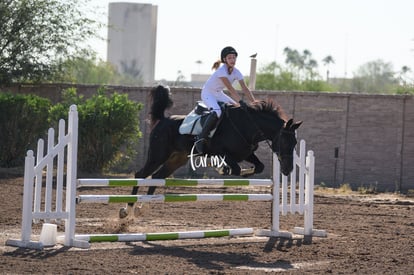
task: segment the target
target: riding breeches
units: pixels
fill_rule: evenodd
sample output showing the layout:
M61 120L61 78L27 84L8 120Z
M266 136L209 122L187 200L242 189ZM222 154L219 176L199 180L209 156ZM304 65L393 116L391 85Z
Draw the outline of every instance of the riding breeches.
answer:
M222 102L230 104L236 104L236 102L222 91L218 92L211 92L206 90L202 90L201 94L201 98L204 103L206 104L209 109L213 109L211 110L217 113L217 117L220 117L222 112L218 103L218 102Z

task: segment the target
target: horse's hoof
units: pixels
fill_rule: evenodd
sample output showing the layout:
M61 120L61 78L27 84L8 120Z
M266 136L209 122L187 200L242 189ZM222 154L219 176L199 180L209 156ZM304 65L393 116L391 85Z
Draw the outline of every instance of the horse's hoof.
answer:
M216 168L217 172L221 175L231 175L232 173L232 171L230 167L228 166L222 166L224 167Z
M128 215L128 210L124 207L120 209L119 212L119 218L123 219L127 217Z
M240 176L244 177L248 177L254 174L255 173L254 168L255 167L250 167L252 168L242 169L241 168Z
M142 204L138 205L134 208L134 217L138 218L139 217L142 215Z
M136 204L136 206L134 208L134 217L137 218L143 215L148 208L149 208L149 204L138 203L140 204Z
M139 208L135 208L134 211L134 217L137 218L140 216L141 216L142 212L141 214L141 209Z

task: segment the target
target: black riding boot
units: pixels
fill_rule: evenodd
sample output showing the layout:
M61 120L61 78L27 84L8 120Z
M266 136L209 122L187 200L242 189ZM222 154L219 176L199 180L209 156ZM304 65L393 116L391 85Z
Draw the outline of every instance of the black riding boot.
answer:
M218 120L218 118L216 112L211 112L213 113L210 113L205 122L203 126L203 128L200 134L198 135L197 140L195 144L197 150L200 154L204 153L205 142L211 130L213 130Z

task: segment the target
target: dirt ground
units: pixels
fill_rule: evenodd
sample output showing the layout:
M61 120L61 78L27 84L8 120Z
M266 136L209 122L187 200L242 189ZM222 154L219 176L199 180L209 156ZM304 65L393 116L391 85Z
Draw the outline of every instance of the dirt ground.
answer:
M291 240L287 239L258 237L228 237L193 240L158 241L122 243L93 243L90 249L69 248L59 245L39 251L5 246L5 240L12 238L20 238L23 178L0 179L0 274L164 274L269 274L273 273L294 274L414 274L414 199L391 194L359 195L355 193L335 194L324 191L315 194L314 228L327 230L328 238L313 238L312 243L308 245L300 235ZM76 233L139 233L250 227L255 229L270 228L270 202L194 202L190 203L154 203L145 206L141 217L121 222L117 217L119 208L124 204L78 204ZM157 193L188 193L226 192L223 188L199 188L192 190L176 188L167 190L162 188L157 189ZM303 226L303 215L281 216L281 229L290 230L295 226ZM79 192L87 194L127 194L130 190L121 188L107 189L85 189ZM266 188L248 187L246 192L267 192ZM34 237L40 233L40 225L34 225ZM244 192L239 188L233 188L232 192Z

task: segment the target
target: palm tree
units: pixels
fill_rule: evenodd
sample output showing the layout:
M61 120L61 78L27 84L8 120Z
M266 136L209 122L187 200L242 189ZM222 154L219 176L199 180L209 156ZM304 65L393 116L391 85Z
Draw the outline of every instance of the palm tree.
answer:
M322 60L325 66L327 66L326 79L327 82L329 82L329 66L331 63L335 63L335 62L332 56L330 55L327 56Z
M311 61L312 54L309 50L305 49L304 51L303 49L303 54L301 58L302 58L302 62L304 66L309 63L310 59Z
M306 68L309 73L310 78L312 81L315 74L314 73L314 68L315 70L318 66L318 64L316 60L311 58L310 58L306 64Z
M401 70L403 74L407 73L408 72L412 70L407 66L403 66Z
M408 82L406 81L407 75L407 73L411 72L411 69L407 66L403 66L401 69L400 73L399 73L400 75L400 79L405 87L406 84Z
M288 47L284 48L284 53L286 56L285 63L291 68L291 72L294 73L295 69L297 71L296 75L298 80L300 79L300 72L303 67L303 58L297 50L295 48L294 50Z

